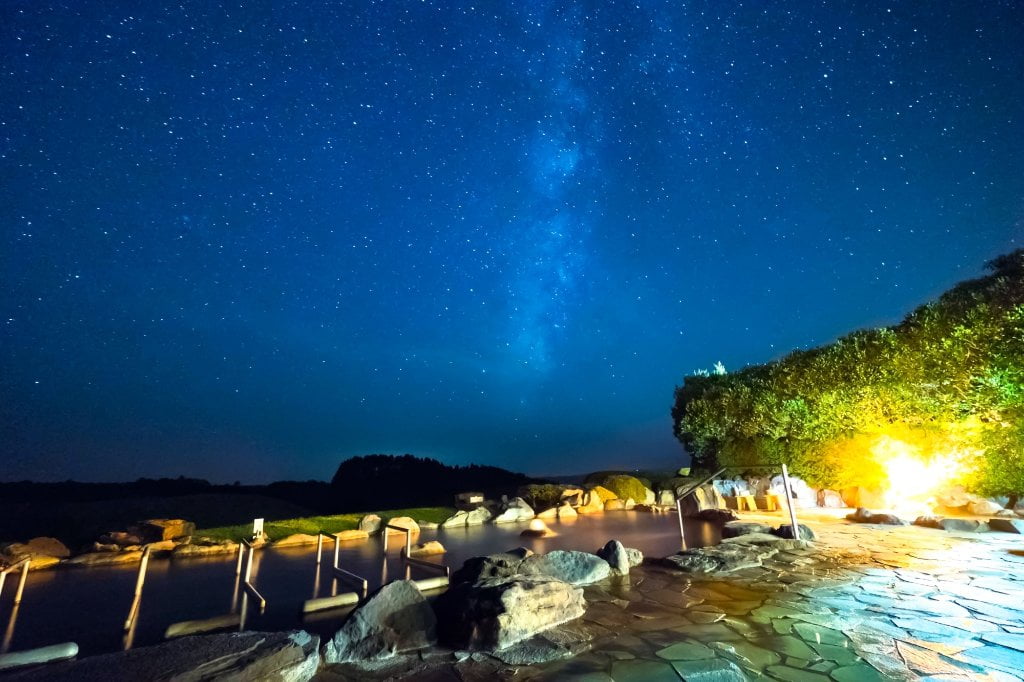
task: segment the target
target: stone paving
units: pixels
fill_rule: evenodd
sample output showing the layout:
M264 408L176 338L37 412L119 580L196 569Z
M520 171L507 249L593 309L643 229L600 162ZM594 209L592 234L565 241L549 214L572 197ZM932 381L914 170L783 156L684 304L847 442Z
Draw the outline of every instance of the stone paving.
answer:
M862 525L826 518L800 518L818 533L813 548L782 550L759 566L716 576L690 576L649 562L629 574L585 588L588 608L584 617L550 639L575 656L550 663L516 666L485 656L434 650L372 675L360 670L357 678L445 680L543 679L628 682L765 679L804 682L871 682L875 680L984 680L1011 682L1024 680L1024 537L999 533L952 533L927 528ZM321 679L353 679L343 668L322 674ZM746 514L743 519L777 524L780 517Z

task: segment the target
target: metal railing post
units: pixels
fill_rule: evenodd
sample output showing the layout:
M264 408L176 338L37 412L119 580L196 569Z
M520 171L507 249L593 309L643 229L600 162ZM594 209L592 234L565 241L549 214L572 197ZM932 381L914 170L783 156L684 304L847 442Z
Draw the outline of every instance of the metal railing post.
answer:
M316 561L316 565L319 566L321 562L322 557L323 541L323 532L318 533L317 540Z
M237 576L241 574L242 568L243 558L245 551L244 539L243 541L239 543L239 547L236 565L235 575Z
M127 617L124 623L124 631L128 631L132 629L138 614L150 554L150 550L147 546L144 550L141 558L136 582L131 606ZM125 645L130 647L130 641Z
M783 463L782 470L783 482L789 510L793 539L800 540L800 535L799 528L793 500L787 466Z
M23 565L18 587L14 599L14 604L17 605L21 603L22 598L28 575L31 559L26 559Z

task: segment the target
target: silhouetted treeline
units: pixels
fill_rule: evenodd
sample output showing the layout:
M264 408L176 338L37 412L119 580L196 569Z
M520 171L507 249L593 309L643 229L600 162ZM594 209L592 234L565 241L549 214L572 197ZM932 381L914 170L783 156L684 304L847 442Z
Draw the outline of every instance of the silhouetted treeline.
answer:
M513 494L518 487L534 481L525 475L495 467L475 465L461 466L449 466L431 458L420 458L409 455L400 456L377 454L357 457L342 461L330 483L338 498L334 501L340 506L339 511L353 511L415 506L452 505L454 494L467 491L479 491L492 498L502 494Z
M336 497L330 485L324 481L282 481L264 485L214 484L202 479L179 477L154 479L142 478L132 482L106 483L89 483L72 481L56 482L0 482L0 506L16 503L86 503L116 500L165 498L193 495L240 494L259 495L275 498L295 504L319 513L329 513L336 510L333 502Z

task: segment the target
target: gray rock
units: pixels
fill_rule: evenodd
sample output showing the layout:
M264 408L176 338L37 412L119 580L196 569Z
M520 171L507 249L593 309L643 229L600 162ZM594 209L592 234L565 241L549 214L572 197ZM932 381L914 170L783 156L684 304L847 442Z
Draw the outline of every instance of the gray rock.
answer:
M892 514L878 513L874 513L864 507L859 507L855 512L846 516L846 519L854 522L884 525L908 525L907 522Z
M382 524L382 520L380 516L375 514L366 514L358 521L358 529L366 532L372 534L379 532Z
M520 497L513 497L505 506L501 513L494 517L493 523L506 523L523 521L532 519L535 515L534 510Z
M657 504L670 506L675 504L675 496L673 490L661 490L658 494L656 502Z
M624 546L617 540L610 540L605 546L597 551L596 554L607 562L611 568L613 574L620 575L628 574L630 567L629 557Z
M968 503L972 501L972 496L961 486L954 486L941 491L936 494L936 502L940 505L949 508L956 508L965 507Z
M331 640L326 643L323 649L323 661L330 664L349 661L380 660L392 657L399 653L421 649L431 645L436 639L436 618L429 604L412 581L404 580L387 584L370 597L368 601L352 612Z
M760 566L764 560L773 556L779 551L773 544L724 543L719 545L686 550L665 558L664 562L669 566L687 573L703 574L714 573L725 573L741 569Z
M696 519L718 524L724 524L729 522L738 520L738 517L734 511L727 509L706 509L689 515L690 518Z
M142 539L145 543L171 540L181 537L195 535L195 524L182 519L149 519L129 528L129 533Z
M543 555L535 555L524 560L524 564L531 565L532 572L559 580L574 585L588 584L602 580L610 575L611 569L608 562L597 556L584 552L574 551L556 550Z
M984 524L978 521L970 519L954 518L945 518L940 520L939 525L942 529L951 532L976 532L983 529Z
M1024 520L1019 519L1001 518L993 518L988 521L989 528L994 531L1024 534Z
M643 563L644 558L642 552L638 549L626 547L626 552L630 567L636 567Z
M846 505L840 493L834 490L822 489L817 492L817 506L825 508L844 508Z
M689 661L673 661L672 664L679 676L686 682L747 682L748 678L736 664L723 658Z
M470 526L481 525L485 523L492 518L491 512L485 507L479 507L471 511L458 511L440 524L440 528L454 528Z
M126 651L89 657L65 663L57 663L23 673L16 678L20 681L45 682L136 682L140 680L262 680L281 682L305 682L315 675L320 662L318 650L319 638L304 631L298 630L289 632L246 632L184 637L153 646L136 648Z
M968 513L981 516L989 516L995 514L1004 508L1002 505L995 501L987 499L977 499L968 503L967 508Z
M772 534L783 539L796 539L810 541L816 540L816 536L813 530L809 527L803 524L798 524L798 538L794 538L791 524L783 524L771 531Z
M722 529L721 534L723 538L731 538L753 533L760 533L767 534L771 533L771 527L765 524L737 521L733 521L725 524Z
M918 517L913 521L913 525L935 529L943 529L942 522L943 518L931 515L923 515Z
M548 577L575 585L592 583L608 577L612 571L608 562L597 556L586 552L557 550L544 555L524 555L522 550L472 558L466 561L460 569L451 576L452 583L476 583L484 580L498 578L511 578L517 576L541 576Z
M501 650L528 639L539 633L584 615L585 607L583 590L549 577L521 575L509 578L489 578L473 583L464 582L452 585L448 591L438 597L434 606L438 616L438 631L442 642L457 649L480 650Z

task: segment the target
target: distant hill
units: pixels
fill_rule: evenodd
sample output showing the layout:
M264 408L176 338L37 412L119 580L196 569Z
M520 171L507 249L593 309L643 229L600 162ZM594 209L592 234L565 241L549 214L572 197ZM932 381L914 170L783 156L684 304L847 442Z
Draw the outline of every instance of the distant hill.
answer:
M475 465L461 466L450 466L433 459L415 457L408 454L400 456L380 454L353 457L341 462L331 482L335 496L334 503L343 511L352 511L399 506L451 505L454 494L466 491L480 491L490 497L513 492L519 487L535 480L525 475L496 467Z

